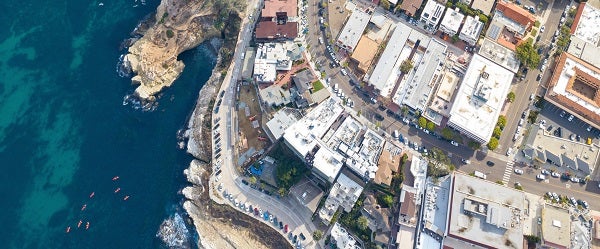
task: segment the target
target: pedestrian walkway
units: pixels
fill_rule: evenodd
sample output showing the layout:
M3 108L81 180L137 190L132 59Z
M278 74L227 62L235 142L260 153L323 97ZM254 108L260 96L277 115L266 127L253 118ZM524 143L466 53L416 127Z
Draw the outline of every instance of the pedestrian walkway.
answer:
M513 172L514 164L515 164L514 161L510 161L508 162L507 163L506 168L504 172L503 179L504 180L502 180L505 185L507 185Z

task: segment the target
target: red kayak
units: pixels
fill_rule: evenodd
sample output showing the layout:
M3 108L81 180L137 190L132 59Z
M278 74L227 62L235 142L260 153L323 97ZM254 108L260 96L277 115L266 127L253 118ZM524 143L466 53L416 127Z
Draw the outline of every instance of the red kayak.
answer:
M119 188L115 189L114 193L118 193L121 189L120 186Z
M123 200L126 201L129 199L129 195L128 195L124 197Z
M82 226L82 221L81 219L78 223L77 227L80 228L81 224Z

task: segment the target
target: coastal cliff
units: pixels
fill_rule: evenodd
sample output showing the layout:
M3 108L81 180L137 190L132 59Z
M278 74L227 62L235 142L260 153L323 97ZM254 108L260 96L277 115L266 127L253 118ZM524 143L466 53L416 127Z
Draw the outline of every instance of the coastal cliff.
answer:
M211 38L227 38L227 30L239 30L240 15L245 9L245 0L198 0L194 1L184 0L162 0L157 9L154 20L154 24L147 29L142 37L130 46L124 60L128 64L135 75L132 79L132 84L139 84L135 91L136 95L142 99L151 101L155 99L154 95L164 88L171 86L181 73L185 66L183 62L177 59L179 54L194 47Z

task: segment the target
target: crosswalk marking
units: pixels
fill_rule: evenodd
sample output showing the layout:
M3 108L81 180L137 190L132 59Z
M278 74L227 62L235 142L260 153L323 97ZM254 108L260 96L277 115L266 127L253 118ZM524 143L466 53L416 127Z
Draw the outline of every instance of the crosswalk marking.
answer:
M508 161L504 173L503 178L502 180L505 185L508 184L509 181L512 173L513 173L514 163L513 161Z

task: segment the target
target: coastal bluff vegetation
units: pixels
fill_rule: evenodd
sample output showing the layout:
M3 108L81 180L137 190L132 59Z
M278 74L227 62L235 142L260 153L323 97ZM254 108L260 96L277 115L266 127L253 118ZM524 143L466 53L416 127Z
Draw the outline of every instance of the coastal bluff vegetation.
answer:
M132 71L135 75L132 79L132 83L139 85L135 91L136 95L145 100L153 101L156 94L166 87L171 86L181 73L185 66L183 62L177 59L179 54L185 51L196 47L204 41L214 38L224 39L225 43L231 38L235 39L240 28L241 18L246 7L246 1L242 0L162 0L152 20L153 24L149 25L148 29L144 32L142 37L130 46L124 60L130 65ZM230 50L226 50L224 55L222 50L220 56L227 58L231 56Z

